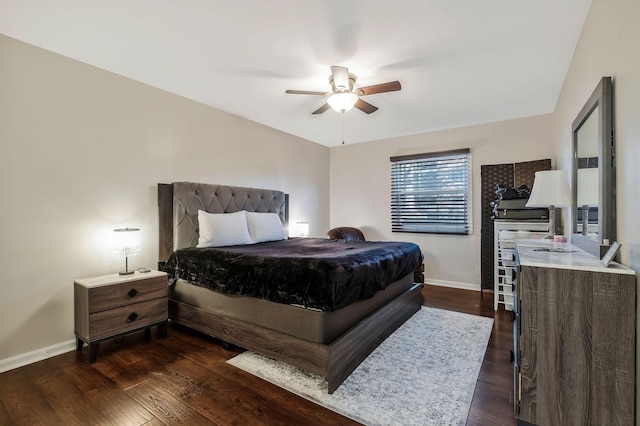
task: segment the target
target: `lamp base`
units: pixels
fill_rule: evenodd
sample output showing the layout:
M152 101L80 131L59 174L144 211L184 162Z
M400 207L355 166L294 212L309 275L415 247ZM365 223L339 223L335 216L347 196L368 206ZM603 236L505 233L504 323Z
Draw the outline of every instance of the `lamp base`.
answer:
M119 275L122 276L130 275L134 274L134 270L130 271L128 269L128 256L125 256L125 271L123 271L119 272Z
M549 222L549 226L548 235L547 235L542 239L547 240L554 240L555 232L555 207L551 204L548 209Z

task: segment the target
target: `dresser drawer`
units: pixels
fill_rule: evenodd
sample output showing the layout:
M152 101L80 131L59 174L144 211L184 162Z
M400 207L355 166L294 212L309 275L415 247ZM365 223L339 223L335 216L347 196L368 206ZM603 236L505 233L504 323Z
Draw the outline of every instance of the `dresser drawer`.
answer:
M148 300L167 297L168 291L168 284L166 276L161 276L122 282L106 286L94 287L89 290L88 298L89 314L138 303Z
M104 311L93 313L89 315L89 339L92 340L100 339L122 333L166 320L168 317L168 304L166 298L159 298Z

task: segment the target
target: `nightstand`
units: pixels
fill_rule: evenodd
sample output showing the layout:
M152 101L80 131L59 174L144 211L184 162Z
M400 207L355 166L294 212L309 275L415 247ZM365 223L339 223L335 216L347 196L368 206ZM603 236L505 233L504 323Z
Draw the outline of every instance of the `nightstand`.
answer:
M97 358L100 342L134 331L147 328L145 336L150 337L149 327L157 325L161 335L165 337L168 318L168 282L166 272L151 271L144 273L137 272L132 275L124 275L114 274L75 280L74 285L75 331L77 339L77 351L80 351L86 342L89 347L89 360L92 364Z

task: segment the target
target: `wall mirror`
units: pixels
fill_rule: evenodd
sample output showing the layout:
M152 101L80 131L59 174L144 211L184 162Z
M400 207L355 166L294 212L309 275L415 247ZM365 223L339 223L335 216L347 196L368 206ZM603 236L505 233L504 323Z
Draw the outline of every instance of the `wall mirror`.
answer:
M573 147L572 172L572 242L589 252L600 257L602 252L616 239L615 204L615 160L613 140L612 88L611 77L603 77L596 88L579 113L572 125Z

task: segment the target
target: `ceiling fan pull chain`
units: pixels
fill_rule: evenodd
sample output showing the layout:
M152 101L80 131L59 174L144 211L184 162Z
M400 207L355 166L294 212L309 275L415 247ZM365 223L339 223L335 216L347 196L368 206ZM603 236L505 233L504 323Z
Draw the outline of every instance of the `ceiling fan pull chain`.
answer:
M342 114L342 142L343 146L345 144L344 139L345 128L344 124L345 116L345 112L343 109Z

